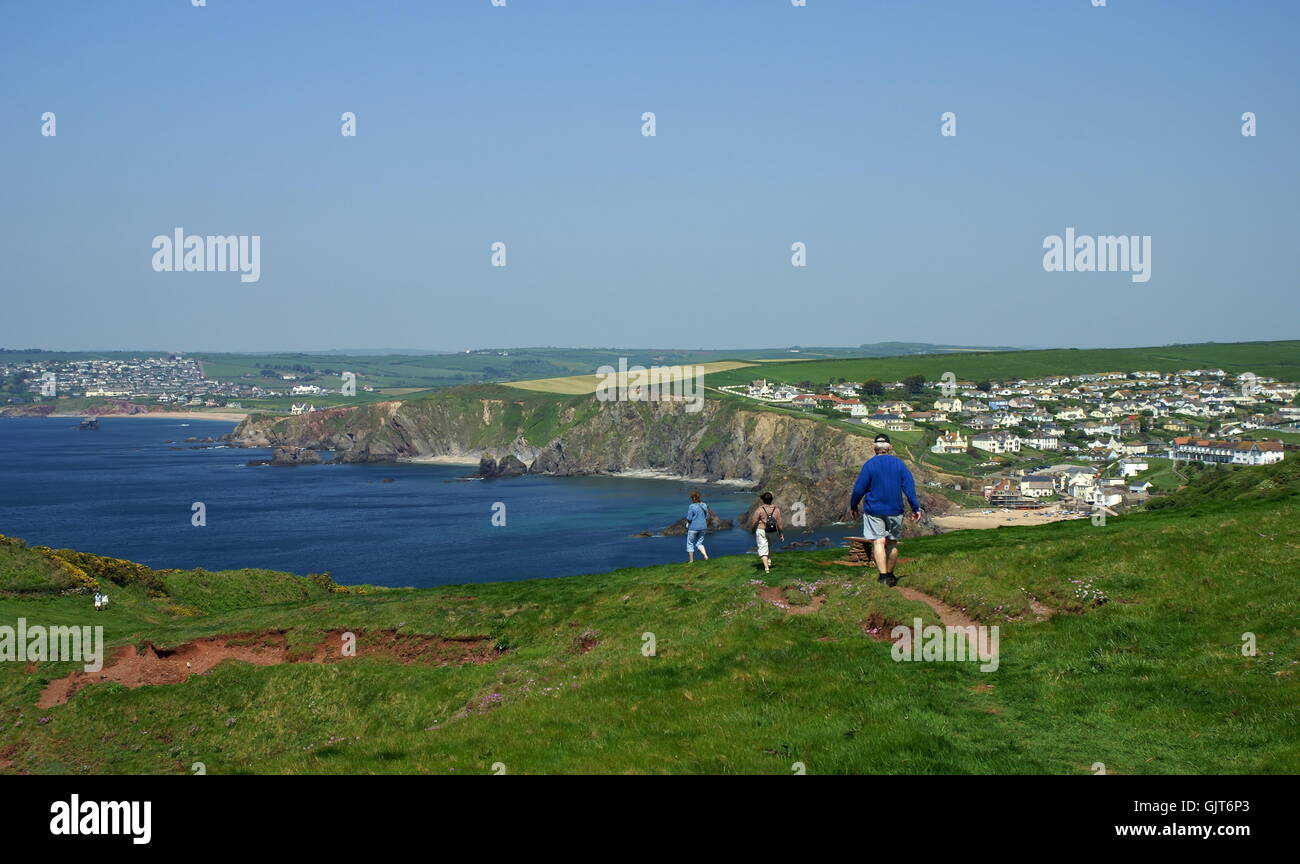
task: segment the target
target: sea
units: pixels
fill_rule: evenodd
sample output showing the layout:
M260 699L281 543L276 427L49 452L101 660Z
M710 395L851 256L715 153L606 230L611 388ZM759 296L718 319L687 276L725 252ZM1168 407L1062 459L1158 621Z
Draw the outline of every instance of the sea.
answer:
M488 480L463 480L475 467L422 464L326 464L285 467L245 465L249 460L270 458L270 450L235 448L185 439L218 437L234 428L233 422L169 418L103 417L98 431L79 430L77 418L0 418L0 533L36 544L134 560L154 568L209 569L265 568L302 574L328 572L338 583L420 587L573 575L686 560L685 537L634 536L646 530L656 532L685 515L690 491L698 489L720 517L737 520L756 493L729 486L663 479L529 476ZM710 555L744 554L754 547L752 535L737 529L708 534L705 542ZM808 533L787 530L787 541L838 543L857 528L846 524ZM195 504L201 503L207 525L194 526Z

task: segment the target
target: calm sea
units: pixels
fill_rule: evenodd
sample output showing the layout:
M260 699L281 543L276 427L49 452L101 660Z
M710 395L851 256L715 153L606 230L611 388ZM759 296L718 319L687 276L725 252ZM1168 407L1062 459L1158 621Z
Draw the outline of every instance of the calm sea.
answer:
M686 560L684 537L631 537L644 529L657 531L685 514L690 489L699 488L721 517L734 519L749 505L753 492L666 480L528 477L456 483L471 467L400 464L247 467L248 459L269 458L269 451L196 446L185 437L216 437L234 428L229 422L103 418L100 431L79 431L73 418L0 418L0 534L21 537L33 545L64 547L138 561L153 567L224 569L258 567L300 573L328 571L339 583L426 587L440 584L510 580L601 572L624 567ZM736 529L708 536L709 554L738 554L753 548L752 537ZM806 535L786 534L790 540L829 537L837 544L855 525ZM191 526L193 502L206 504L207 527ZM505 504L505 527L492 525L494 504Z

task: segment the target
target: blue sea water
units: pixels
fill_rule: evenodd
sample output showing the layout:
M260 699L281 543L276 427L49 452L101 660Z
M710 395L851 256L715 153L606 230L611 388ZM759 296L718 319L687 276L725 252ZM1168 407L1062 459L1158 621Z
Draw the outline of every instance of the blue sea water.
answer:
M339 583L413 587L571 575L685 560L685 537L632 537L636 532L659 529L685 515L690 490L698 488L721 517L734 519L748 507L754 492L675 481L603 477L557 478L538 476L458 483L473 468L416 464L247 467L249 459L269 458L270 451L194 445L186 437L216 437L234 428L230 422L106 417L99 431L79 431L71 418L0 418L0 534L23 538L30 544L74 549L138 561L152 567L224 569L256 567L303 573L328 571ZM751 535L736 529L707 536L710 555L744 553L754 546ZM845 537L854 525L806 534L786 533L789 540ZM191 525L193 502L206 504L207 527ZM505 527L491 524L495 503L505 504Z

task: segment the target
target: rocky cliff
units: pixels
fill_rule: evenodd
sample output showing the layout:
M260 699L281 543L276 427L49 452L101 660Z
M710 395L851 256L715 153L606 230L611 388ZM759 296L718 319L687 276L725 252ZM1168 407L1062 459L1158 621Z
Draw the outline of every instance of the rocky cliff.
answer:
M520 460L530 472L563 476L650 471L710 481L741 481L759 487L772 487L782 505L802 501L808 527L847 518L847 499L857 470L871 453L870 439L826 421L741 408L734 402L710 399L694 414L679 404L660 402L599 402L591 397L489 397L454 391L432 398L330 409L292 417L249 417L231 435L232 444L254 447L290 446L335 451L335 460L346 462L382 462L433 456L499 459L498 466Z

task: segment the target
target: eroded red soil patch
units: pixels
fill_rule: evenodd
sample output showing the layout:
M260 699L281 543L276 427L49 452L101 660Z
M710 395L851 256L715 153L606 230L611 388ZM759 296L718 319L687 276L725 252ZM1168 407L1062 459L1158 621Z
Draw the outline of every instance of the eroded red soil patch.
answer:
M393 630L356 632L356 657L402 663L445 666L488 663L501 654L487 636L452 637L448 638L414 634L401 634ZM339 662L354 658L343 654L345 630L334 630L317 646L311 657L311 662Z
M404 635L392 630L355 632L355 640L345 640L345 630L328 631L323 640L305 653L291 653L284 631L237 634L204 638L170 648L158 648L147 642L141 651L131 645L116 649L101 671L92 673L79 670L47 684L37 702L40 709L63 704L80 689L91 684L113 681L130 688L179 683L194 675L204 674L226 660L235 660L265 666L287 663L334 663L359 658L443 666L490 662L500 654L489 638L479 636L450 638L422 635ZM345 654L348 645L355 645L355 654Z

